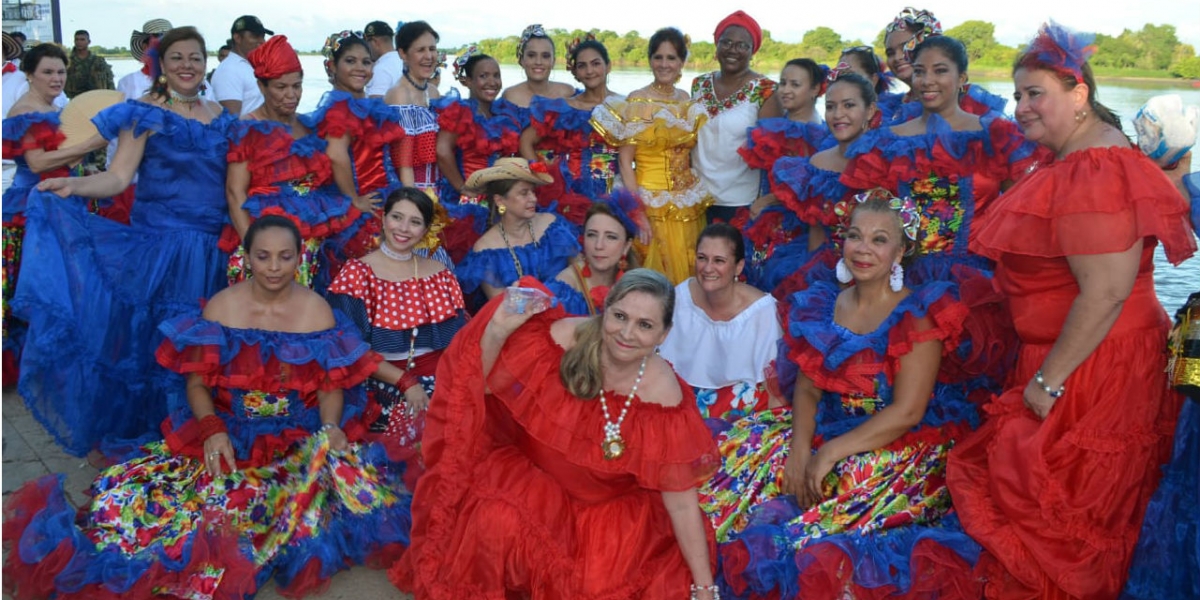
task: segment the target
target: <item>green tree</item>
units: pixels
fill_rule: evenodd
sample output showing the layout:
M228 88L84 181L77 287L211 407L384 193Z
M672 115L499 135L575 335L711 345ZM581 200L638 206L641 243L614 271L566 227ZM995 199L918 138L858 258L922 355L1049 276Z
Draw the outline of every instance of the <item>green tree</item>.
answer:
M1182 59L1176 62L1170 69L1172 75L1176 77L1187 79L1200 80L1200 57L1194 56L1190 56Z
M824 50L828 54L835 54L839 53L843 46L843 41L840 35L830 27L820 26L805 33L801 41L801 45L805 47Z
M969 59L973 62L977 61L989 52L997 43L994 36L995 26L991 23L979 20L970 20L943 32L948 36L959 40L966 48Z
M1133 35L1133 42L1141 51L1142 55L1137 65L1142 68L1160 70L1166 70L1172 62L1175 50L1179 43L1176 33L1176 28L1172 25L1159 25L1145 24L1141 31Z

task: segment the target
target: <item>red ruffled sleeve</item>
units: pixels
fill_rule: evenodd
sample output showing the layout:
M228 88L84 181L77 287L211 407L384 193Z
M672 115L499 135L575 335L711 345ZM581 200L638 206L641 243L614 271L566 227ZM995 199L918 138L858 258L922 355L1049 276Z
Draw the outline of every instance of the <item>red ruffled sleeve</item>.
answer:
M1163 245L1168 259L1177 265L1195 253L1197 246L1188 215L1188 205L1163 172L1136 148L1088 148L1038 167L999 199L973 237L973 251L997 260L1005 253L1051 258L1078 255L1115 253L1127 250L1140 239L1155 238Z
M4 139L2 152L5 159L13 159L22 155L29 150L41 150L50 151L58 149L65 139L65 135L61 131L57 123L43 122L36 122L30 124L25 134L17 139Z
M443 107L438 116L438 122L439 130L455 134L459 136L467 135L472 130L477 128L472 111L464 104L460 102L452 102Z
M847 187L854 190L865 190L877 187L882 187L896 193L896 178L890 176L891 162L887 160L879 149L873 149L866 153L855 156L847 164L839 180Z
M362 136L364 128L364 120L353 114L349 106L349 100L344 100L335 103L326 110L323 119L317 123L317 134L324 139L338 138L348 135L355 137Z

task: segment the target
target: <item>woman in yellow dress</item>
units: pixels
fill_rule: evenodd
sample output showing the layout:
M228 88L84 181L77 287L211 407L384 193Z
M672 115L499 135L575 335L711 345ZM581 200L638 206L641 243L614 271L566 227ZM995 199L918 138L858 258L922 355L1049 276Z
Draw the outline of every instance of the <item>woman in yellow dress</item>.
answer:
M687 43L683 34L675 28L663 28L650 38L649 51L654 80L650 85L633 92L624 100L610 99L593 110L592 124L611 145L619 147L619 172L624 186L640 198L645 207L645 223L638 223L642 232L635 247L644 258L643 265L662 273L675 285L693 276L696 241L705 224L705 210L713 202L691 167L690 153L696 142L696 133L706 120L704 108L693 103L687 93L675 87L687 57Z

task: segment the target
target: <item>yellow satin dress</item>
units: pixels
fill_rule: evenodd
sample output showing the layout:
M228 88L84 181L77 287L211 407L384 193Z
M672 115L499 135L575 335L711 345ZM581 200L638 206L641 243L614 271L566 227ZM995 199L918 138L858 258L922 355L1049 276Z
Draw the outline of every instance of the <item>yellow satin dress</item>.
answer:
M696 133L708 118L704 108L690 100L681 101L646 98L609 99L593 110L592 126L613 146L635 146L635 176L641 190L640 197L651 225L651 241L648 247L637 246L645 267L661 272L675 285L694 275L696 241L705 224L705 211L713 202L691 166L691 152L696 143Z

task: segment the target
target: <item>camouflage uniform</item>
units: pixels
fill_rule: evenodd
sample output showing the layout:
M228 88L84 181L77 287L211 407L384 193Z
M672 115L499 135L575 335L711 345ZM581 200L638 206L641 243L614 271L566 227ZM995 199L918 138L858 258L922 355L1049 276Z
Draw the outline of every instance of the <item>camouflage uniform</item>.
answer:
M81 93L96 89L115 89L113 73L105 59L94 52L89 52L87 57L80 57L73 52L69 55L69 61L64 91L70 99Z

